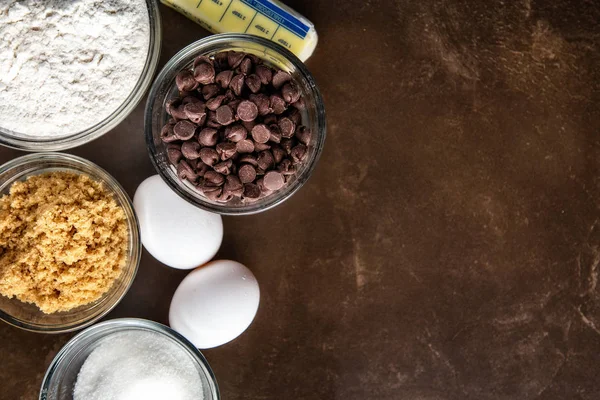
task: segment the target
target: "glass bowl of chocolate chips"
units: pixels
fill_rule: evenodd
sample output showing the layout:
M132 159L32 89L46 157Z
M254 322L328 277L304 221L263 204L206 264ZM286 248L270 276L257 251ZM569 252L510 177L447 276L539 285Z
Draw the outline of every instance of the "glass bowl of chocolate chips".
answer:
M145 113L145 135L151 160L162 178L178 195L196 206L219 214L232 215L251 214L267 210L281 203L294 194L309 179L323 149L326 133L325 112L321 95L312 76L301 61L284 47L263 38L241 34L222 34L211 36L191 44L174 56L160 73L151 90Z

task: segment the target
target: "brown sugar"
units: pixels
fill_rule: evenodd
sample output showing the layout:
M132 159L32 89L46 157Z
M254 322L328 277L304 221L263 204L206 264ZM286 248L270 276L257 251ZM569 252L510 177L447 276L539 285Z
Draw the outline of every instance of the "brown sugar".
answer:
M128 245L128 231L125 213L105 187L87 176L68 172L54 172L32 176L11 186L9 194L0 198L0 294L37 305L44 313L66 311L95 301L108 291L114 282L120 275L125 264Z

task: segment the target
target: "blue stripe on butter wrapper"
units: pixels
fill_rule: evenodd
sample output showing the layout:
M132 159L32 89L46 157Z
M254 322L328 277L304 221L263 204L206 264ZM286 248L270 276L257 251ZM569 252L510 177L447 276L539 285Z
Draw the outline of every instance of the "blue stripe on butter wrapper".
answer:
M241 0L242 2L268 17L274 21L304 39L311 28L297 18L285 10L279 7L267 0Z

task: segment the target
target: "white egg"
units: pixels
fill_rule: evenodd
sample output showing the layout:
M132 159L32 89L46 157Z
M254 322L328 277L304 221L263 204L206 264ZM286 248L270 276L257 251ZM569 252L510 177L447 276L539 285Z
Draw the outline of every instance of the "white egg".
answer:
M133 203L139 220L142 243L148 252L159 261L171 267L179 269L191 269L199 266L207 262L214 257L220 247L223 236L223 228L221 216L195 207L181 198L168 187L159 176L155 175L142 182L136 191Z
M196 346L201 349L217 347L234 339L246 330L253 320L258 308L260 296L259 286L254 276L250 270L238 262L227 260L218 260L196 269L186 276L177 289L171 303L169 313L169 322L171 327L189 340Z

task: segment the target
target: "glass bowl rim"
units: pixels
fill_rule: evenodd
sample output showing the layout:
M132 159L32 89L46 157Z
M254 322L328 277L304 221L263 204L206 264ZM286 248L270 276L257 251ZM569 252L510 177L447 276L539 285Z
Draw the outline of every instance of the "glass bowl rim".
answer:
M117 318L98 323L73 336L57 353L48 367L43 378L40 390L39 400L47 400L47 394L48 386L59 366L69 351L76 349L79 343L99 330L104 329L107 331L95 341L106 337L116 331L109 328L143 328L166 336L185 348L193 357L196 363L200 365L205 373L211 387L210 388L215 400L220 400L220 393L217 381L213 371L203 354L187 339L182 335L166 325L150 320L139 318ZM120 331L127 331L130 329L124 329Z
M33 324L18 319L0 309L0 320L14 327L31 332L56 334L74 331L87 327L105 316L117 306L129 291L137 274L142 254L142 248L139 221L131 199L119 182L105 170L94 163L81 157L65 153L53 152L42 152L23 155L0 165L0 175L21 165L36 161L57 160L78 163L93 170L97 176L92 176L95 180L99 177L101 182L105 184L108 190L114 195L125 201L121 206L126 208L127 222L132 229L131 235L131 250L128 256L127 263L123 273L130 272L132 277L126 282L122 292L113 303L109 305L98 313L78 323L66 323L54 325Z
M322 96L313 76L303 62L287 49L276 43L258 36L240 33L223 33L205 37L190 44L175 54L165 65L156 78L150 90L146 104L144 116L144 129L148 153L152 164L160 177L176 194L189 203L204 210L222 215L228 215L235 216L256 214L274 208L290 198L308 181L314 171L322 153L327 134L326 115ZM222 205L210 203L202 199L200 194L196 196L191 196L179 187L160 167L156 159L159 153L154 145L154 133L152 128L154 109L153 104L161 87L169 74L171 74L175 65L187 59L191 59L199 54L199 49L212 45L219 44L225 45L231 41L250 42L263 46L268 50L274 52L292 63L302 77L308 84L317 104L315 112L318 129L315 142L314 159L304 170L302 175L298 176L294 187L283 195L274 194L272 198L264 204L251 203L242 207L228 207L226 203Z
M70 149L91 142L107 133L127 118L143 98L151 84L159 62L162 39L162 28L158 0L145 0L148 8L149 22L149 45L145 64L131 92L115 110L105 118L94 125L75 133L52 139L21 137L5 132L9 130L0 127L0 145L18 150L32 152L50 152Z

